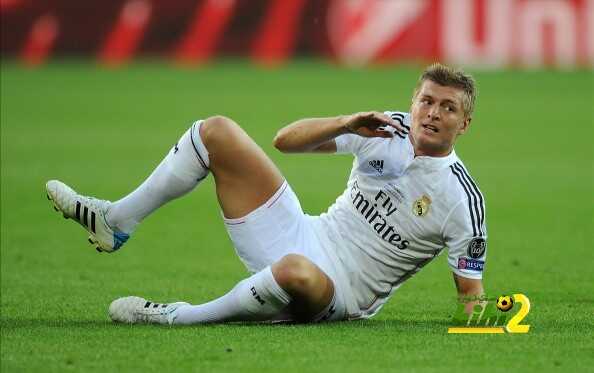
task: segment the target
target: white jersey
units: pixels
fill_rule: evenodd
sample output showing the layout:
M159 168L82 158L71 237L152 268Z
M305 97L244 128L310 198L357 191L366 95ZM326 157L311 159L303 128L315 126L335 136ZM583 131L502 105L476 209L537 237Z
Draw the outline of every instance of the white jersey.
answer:
M410 117L409 113L385 112L403 124L407 131L401 132L391 129L395 135L392 139L378 138L366 138L350 134L340 136L335 139L338 153L353 153L355 157L346 190L327 211L319 217L322 227L335 243L331 249L345 268L359 312L359 317L368 317L376 313L399 286L442 252L443 248L448 247L448 263L454 273L466 278L481 279L486 257L486 246L485 201L479 189L454 151L446 157L415 156L408 134L410 127Z

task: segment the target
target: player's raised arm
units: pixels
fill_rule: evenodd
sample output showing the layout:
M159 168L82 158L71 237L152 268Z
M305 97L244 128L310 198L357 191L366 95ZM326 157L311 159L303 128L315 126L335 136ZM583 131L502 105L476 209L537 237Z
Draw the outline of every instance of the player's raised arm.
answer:
M330 153L336 152L336 144L334 139L339 136L347 133L351 133L366 137L381 137L388 138L392 137L392 133L384 129L388 126L403 130L398 123L394 122L389 116L379 112L363 112L350 115L346 115L328 118L316 118L302 119L292 123L278 131L274 139L274 146L279 150L284 153L321 152Z

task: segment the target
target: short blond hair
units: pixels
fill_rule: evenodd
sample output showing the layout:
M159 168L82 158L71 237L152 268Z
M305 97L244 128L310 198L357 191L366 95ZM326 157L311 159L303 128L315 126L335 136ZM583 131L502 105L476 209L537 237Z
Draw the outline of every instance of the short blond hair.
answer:
M413 98L416 97L422 85L426 80L430 80L442 86L453 87L463 90L462 104L464 113L467 117L473 113L477 94L476 84L474 78L460 69L454 68L438 63L434 63L426 68L420 77L414 91Z

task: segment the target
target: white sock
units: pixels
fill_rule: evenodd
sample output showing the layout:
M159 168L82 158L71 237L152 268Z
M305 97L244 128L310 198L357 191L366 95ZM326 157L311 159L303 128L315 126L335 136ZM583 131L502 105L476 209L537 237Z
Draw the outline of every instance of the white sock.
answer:
M201 180L207 176L209 164L208 152L199 135L199 131L202 121L198 121L185 133L153 172L138 188L128 195L110 205L106 218L110 226L115 229L130 234L140 222L151 213L164 204L176 198L183 196L195 188Z
M240 282L227 294L213 301L200 305L184 305L174 311L173 324L178 325L184 325L202 323L210 323L234 321L259 321L270 320L280 313L290 303L291 297L278 284L274 278L270 267L267 268Z

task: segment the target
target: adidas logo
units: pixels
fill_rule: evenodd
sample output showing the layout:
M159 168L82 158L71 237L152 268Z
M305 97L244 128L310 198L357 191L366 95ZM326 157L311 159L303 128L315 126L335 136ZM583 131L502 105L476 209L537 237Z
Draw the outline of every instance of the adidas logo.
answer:
M383 172L383 170L384 160L373 160L369 161L370 166L377 170L381 175Z

